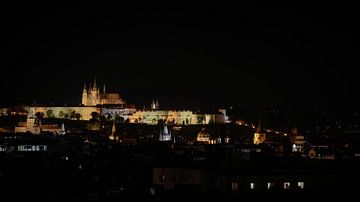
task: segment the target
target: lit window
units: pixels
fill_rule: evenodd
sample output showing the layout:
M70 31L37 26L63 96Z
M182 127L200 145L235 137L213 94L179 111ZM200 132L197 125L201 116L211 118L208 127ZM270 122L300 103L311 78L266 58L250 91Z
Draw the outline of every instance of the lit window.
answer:
M250 189L254 190L255 188L255 183L250 183Z
M268 182L267 185L267 189L271 189L274 185L274 183L272 182Z
M304 182L298 182L298 186L300 189L304 189Z
M290 189L290 182L284 182L284 184L283 188L286 189Z

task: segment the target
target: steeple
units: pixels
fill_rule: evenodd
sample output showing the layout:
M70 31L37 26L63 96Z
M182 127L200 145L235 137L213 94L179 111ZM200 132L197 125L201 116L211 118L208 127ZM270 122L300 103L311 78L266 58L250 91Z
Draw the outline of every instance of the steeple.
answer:
M158 99L156 99L155 108L158 109L159 109L159 103Z
M156 102L154 99L152 100L151 109L155 110L153 109L159 109L159 103L157 99L156 98Z
M61 126L60 134L63 135L67 134L66 133L64 122L63 122Z
M156 109L155 102L153 98L151 105L151 109Z
M96 77L95 75L94 82L94 87L93 87L95 91L97 89L96 78Z
M115 140L116 139L115 135L116 131L116 127L115 122L114 120L112 128L112 132L110 136L109 137L110 140Z
M86 106L88 101L88 91L87 91L85 82L84 81L84 86L82 96L82 104Z
M92 90L91 82L90 81L88 92L90 93Z
M87 93L86 83L84 81L83 93L86 92Z
M262 114L262 110L260 107L259 112L259 120L257 130L258 133L260 133L262 129L261 128L261 122L262 116L261 118Z
M103 86L103 94L107 94L106 93L105 83Z

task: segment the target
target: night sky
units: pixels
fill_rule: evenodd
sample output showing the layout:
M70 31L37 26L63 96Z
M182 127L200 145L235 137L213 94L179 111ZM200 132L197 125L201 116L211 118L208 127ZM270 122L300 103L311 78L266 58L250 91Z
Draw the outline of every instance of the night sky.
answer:
M46 104L80 103L84 80L91 83L96 75L99 84L106 83L108 91L119 92L128 103L133 103L138 106L149 105L152 98L159 98L161 106L214 106L238 103L245 105L256 104L294 108L305 108L311 106L335 105L358 106L360 102L359 90L360 84L357 72L359 51L358 22L354 5L305 4L259 3L236 5L173 5L169 6L87 5L52 5L44 8L44 5L14 5L4 6L1 16L2 36L2 49L0 90L1 94L0 101L2 105L37 102Z

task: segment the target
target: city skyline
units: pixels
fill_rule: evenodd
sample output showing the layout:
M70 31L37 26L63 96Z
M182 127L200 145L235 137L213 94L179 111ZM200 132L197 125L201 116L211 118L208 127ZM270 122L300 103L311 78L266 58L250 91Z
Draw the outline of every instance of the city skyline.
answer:
M115 8L88 5L84 7L62 6L46 10L31 6L32 10L24 7L15 8L11 7L4 15L9 15L8 21L4 22L5 34L5 52L3 63L5 73L0 82L0 88L3 95L0 104L5 105L23 103L81 103L82 82L90 80L96 75L100 83L107 83L109 91L120 93L128 102L141 106L150 104L152 99L157 98L163 104L185 106L193 105L200 106L229 105L237 103L248 105L270 105L293 108L305 108L311 106L330 106L335 105L358 106L359 98L357 91L356 75L350 68L356 64L357 41L354 37L357 28L351 25L355 19L350 12L342 10L341 5L333 12L318 5L311 6L279 3L256 3L242 5L234 8L227 7L181 8L172 9L131 7Z

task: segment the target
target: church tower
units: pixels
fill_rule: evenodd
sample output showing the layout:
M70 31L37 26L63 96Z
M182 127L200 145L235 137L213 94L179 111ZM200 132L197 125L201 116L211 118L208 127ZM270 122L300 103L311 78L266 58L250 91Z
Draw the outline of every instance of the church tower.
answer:
M82 105L87 106L88 102L88 93L86 88L86 84L84 82L84 86L82 96Z
M156 99L155 108L158 109L159 109L159 103L158 99Z
M151 105L151 109L156 110L154 109L159 109L159 103L157 99L156 98L156 102L153 98Z
M152 110L156 109L155 101L153 99L152 101L151 105L151 109L154 109Z
M116 131L116 127L115 122L114 120L112 128L112 132L110 136L109 137L110 140L115 140L116 139L115 135Z
M97 106L95 105L100 104L100 90L97 86L96 80L96 76L94 80L93 86L94 87L90 88L90 100L89 102L91 106Z

